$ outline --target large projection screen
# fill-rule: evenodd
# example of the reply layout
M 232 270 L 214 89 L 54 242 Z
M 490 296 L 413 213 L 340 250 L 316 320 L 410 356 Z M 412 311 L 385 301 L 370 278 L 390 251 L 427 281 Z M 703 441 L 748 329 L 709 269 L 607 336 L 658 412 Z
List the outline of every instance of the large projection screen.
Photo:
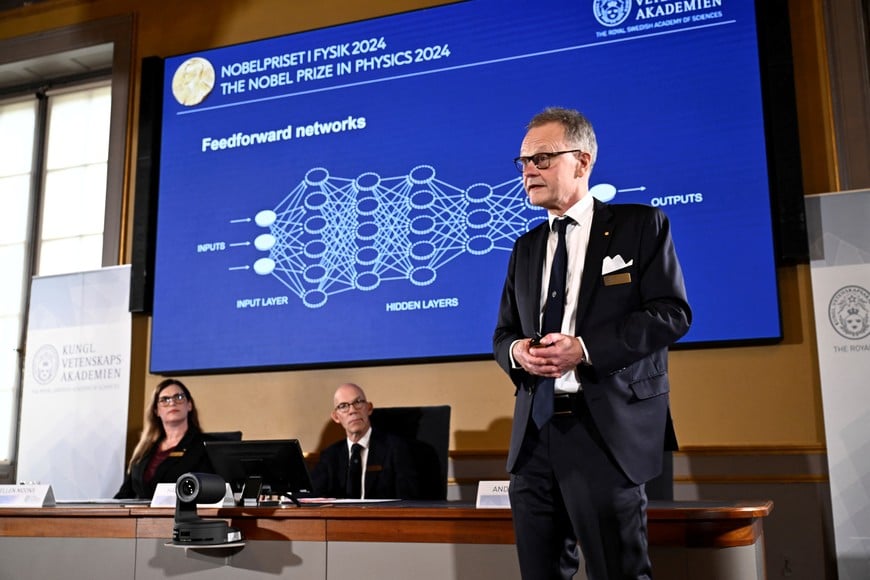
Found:
M 554 0 L 543 6 L 515 0 L 474 0 L 165 59 L 151 366 L 152 373 L 175 373 L 465 359 L 491 356 L 491 338 L 509 253 L 514 239 L 544 219 L 544 212 L 529 205 L 514 164 L 528 119 L 548 105 L 578 108 L 595 124 L 600 155 L 591 177 L 594 196 L 606 202 L 658 205 L 668 213 L 696 318 L 682 345 L 774 340 L 781 336 L 755 17 L 753 2 L 712 0 L 647 2 Z

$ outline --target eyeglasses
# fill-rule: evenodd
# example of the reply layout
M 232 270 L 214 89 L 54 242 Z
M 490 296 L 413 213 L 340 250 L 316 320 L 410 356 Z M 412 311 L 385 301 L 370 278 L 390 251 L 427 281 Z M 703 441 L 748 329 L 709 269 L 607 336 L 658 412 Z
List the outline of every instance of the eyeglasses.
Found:
M 349 413 L 351 406 L 354 409 L 359 410 L 367 401 L 363 398 L 358 398 L 351 402 L 345 402 L 338 404 L 335 408 L 335 410 L 341 413 Z
M 517 157 L 513 160 L 515 165 L 520 173 L 524 172 L 525 168 L 529 163 L 533 163 L 537 169 L 547 169 L 550 165 L 551 159 L 557 156 L 568 153 L 582 153 L 583 151 L 579 149 L 551 152 L 543 152 L 530 156 L 521 156 Z
M 187 399 L 186 395 L 182 392 L 169 396 L 162 396 L 157 399 L 158 404 L 162 406 L 167 406 L 179 403 L 181 403 Z

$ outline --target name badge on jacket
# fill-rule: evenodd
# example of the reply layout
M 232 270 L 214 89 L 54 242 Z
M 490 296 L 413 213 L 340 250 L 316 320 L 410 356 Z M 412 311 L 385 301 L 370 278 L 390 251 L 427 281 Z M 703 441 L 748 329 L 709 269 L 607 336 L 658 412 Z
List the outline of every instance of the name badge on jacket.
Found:
M 603 276 L 603 282 L 605 286 L 610 286 L 623 284 L 627 284 L 631 282 L 631 275 L 627 272 L 623 272 L 625 273 L 611 274 Z

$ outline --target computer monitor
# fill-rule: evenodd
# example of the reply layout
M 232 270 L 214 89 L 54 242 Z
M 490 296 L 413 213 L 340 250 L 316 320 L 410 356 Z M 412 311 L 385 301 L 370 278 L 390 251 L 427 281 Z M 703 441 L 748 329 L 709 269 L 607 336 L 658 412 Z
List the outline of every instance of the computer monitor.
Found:
M 230 484 L 234 492 L 242 492 L 247 482 L 260 478 L 261 494 L 282 494 L 289 493 L 296 497 L 312 493 L 312 485 L 310 476 L 299 441 L 295 439 L 278 440 L 205 441 L 204 444 L 209 458 L 217 474 Z

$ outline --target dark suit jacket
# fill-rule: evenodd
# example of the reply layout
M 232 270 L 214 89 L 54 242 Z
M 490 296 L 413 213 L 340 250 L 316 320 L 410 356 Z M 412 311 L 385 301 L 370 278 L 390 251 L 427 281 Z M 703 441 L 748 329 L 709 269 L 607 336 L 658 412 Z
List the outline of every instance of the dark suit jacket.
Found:
M 641 205 L 607 205 L 595 199 L 589 242 L 581 282 L 575 332 L 584 340 L 592 364 L 578 367 L 584 395 L 596 424 L 617 463 L 633 482 L 642 483 L 656 476 L 661 470 L 665 437 L 675 441 L 669 415 L 668 347 L 687 332 L 691 319 L 681 268 L 677 259 L 667 218 L 661 210 Z M 516 387 L 516 401 L 507 468 L 512 472 L 529 420 L 533 390 L 538 378 L 510 365 L 510 347 L 515 340 L 533 336 L 539 325 L 542 268 L 549 230 L 546 222 L 518 238 L 511 255 L 494 337 L 494 351 L 497 362 L 509 375 Z M 606 274 L 602 273 L 603 259 L 620 255 L 631 266 Z
M 420 499 L 422 492 L 415 461 L 408 441 L 385 431 L 372 429 L 369 446 L 364 485 L 366 499 Z M 317 496 L 340 498 L 346 497 L 345 485 L 349 458 L 346 439 L 342 439 L 323 450 L 318 463 L 312 472 L 312 483 Z
M 207 456 L 203 442 L 203 434 L 190 428 L 177 446 L 172 450 L 170 454 L 157 468 L 153 480 L 149 482 L 144 481 L 144 472 L 155 450 L 156 445 L 138 462 L 128 471 L 119 490 L 115 495 L 115 499 L 125 499 L 130 498 L 151 499 L 158 483 L 175 483 L 180 476 L 189 472 L 196 472 L 213 473 L 214 470 Z

